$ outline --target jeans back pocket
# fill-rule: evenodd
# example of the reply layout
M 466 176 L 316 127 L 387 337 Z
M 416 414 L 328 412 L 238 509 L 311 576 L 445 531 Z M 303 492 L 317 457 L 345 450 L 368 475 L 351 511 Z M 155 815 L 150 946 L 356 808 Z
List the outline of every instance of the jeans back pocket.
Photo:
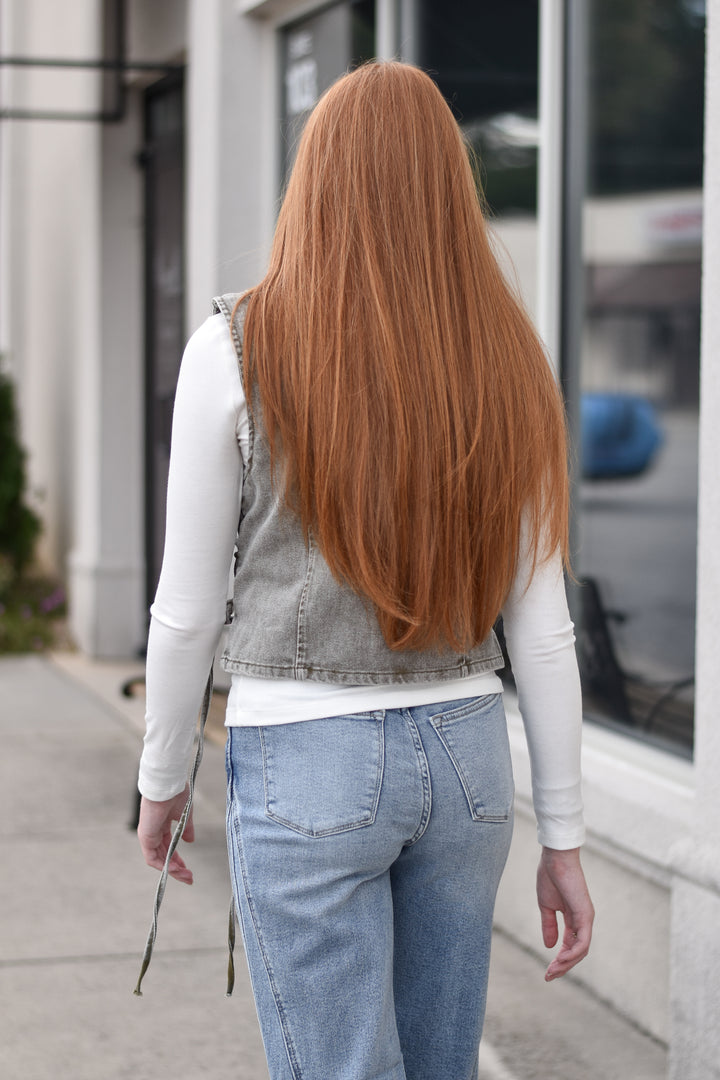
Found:
M 457 708 L 431 716 L 430 722 L 449 756 L 465 793 L 472 817 L 478 821 L 507 821 L 512 813 L 514 785 L 507 727 L 501 694 L 491 694 L 465 703 Z
M 260 727 L 265 793 L 265 811 L 268 817 L 289 828 L 308 836 L 321 837 L 367 826 L 374 822 L 380 797 L 384 765 L 384 711 L 379 711 Z

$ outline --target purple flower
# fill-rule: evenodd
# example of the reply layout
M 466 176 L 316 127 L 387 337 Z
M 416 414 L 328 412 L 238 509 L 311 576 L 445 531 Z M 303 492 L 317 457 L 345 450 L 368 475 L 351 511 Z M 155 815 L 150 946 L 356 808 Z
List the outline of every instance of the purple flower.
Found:
M 23 620 L 28 620 L 32 618 L 33 614 L 31 607 L 27 604 L 23 604 L 20 610 L 20 614 Z
M 40 604 L 40 609 L 44 614 L 48 614 L 60 607 L 64 604 L 66 599 L 64 591 L 60 586 L 49 595 L 42 600 Z

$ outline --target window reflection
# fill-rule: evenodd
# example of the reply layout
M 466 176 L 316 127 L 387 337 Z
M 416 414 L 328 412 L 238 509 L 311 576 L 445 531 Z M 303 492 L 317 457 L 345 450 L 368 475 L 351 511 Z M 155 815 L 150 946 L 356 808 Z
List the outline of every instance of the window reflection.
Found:
M 692 746 L 695 600 L 702 200 L 704 5 L 683 0 L 658 0 L 650 6 L 637 0 L 598 0 L 590 6 L 589 69 L 589 169 L 584 221 L 586 280 L 585 332 L 581 362 L 582 472 L 580 494 L 578 571 L 581 577 L 579 650 L 587 709 L 592 716 L 689 751 Z

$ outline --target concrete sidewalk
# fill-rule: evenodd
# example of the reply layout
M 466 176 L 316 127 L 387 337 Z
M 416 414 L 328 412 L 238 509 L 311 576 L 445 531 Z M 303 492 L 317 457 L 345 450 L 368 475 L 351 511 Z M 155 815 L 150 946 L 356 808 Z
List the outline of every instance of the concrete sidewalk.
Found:
M 139 999 L 132 994 L 151 914 L 157 873 L 144 866 L 130 822 L 143 721 L 143 700 L 122 698 L 119 688 L 127 677 L 142 673 L 142 665 L 96 664 L 72 653 L 49 657 L 0 658 L 0 722 L 3 738 L 0 821 L 0 1075 L 6 1080 L 265 1080 L 267 1072 L 242 953 L 239 948 L 234 998 L 225 999 L 227 913 L 230 889 L 225 853 L 223 756 L 219 738 L 208 743 L 197 790 L 196 843 L 187 855 L 196 877 L 192 889 L 170 881 L 163 906 L 155 954 Z M 495 942 L 480 1080 L 663 1080 L 666 1052 L 568 979 L 545 987 L 541 962 L 498 934 Z

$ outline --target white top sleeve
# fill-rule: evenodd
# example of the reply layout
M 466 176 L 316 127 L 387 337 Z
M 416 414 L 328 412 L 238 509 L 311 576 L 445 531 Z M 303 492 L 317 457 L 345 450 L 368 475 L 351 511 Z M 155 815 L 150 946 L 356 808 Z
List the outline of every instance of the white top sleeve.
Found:
M 238 440 L 246 435 L 246 410 L 238 369 L 224 315 L 209 318 L 190 339 L 182 360 L 175 400 L 167 504 L 166 540 L 161 575 L 151 615 L 146 674 L 147 707 L 145 744 L 140 765 L 139 787 L 144 796 L 156 800 L 168 799 L 184 788 L 197 718 L 208 672 L 224 623 L 229 577 L 239 518 L 243 463 Z
M 503 609 L 503 627 L 516 685 L 530 756 L 534 808 L 538 824 L 538 840 L 544 846 L 561 849 L 577 847 L 584 841 L 583 807 L 581 794 L 580 763 L 582 713 L 580 680 L 574 646 L 574 630 L 568 609 L 561 560 L 559 554 L 537 567 L 528 585 L 529 568 L 527 557 L 523 562 L 510 595 Z
M 174 410 L 164 559 L 150 626 L 147 663 L 147 727 L 138 783 L 143 796 L 156 800 L 169 799 L 185 786 L 196 722 L 207 675 L 223 627 L 233 550 L 239 522 L 243 461 L 248 445 L 247 408 L 235 353 L 223 315 L 210 317 L 191 338 L 182 360 Z M 527 559 L 522 562 L 518 579 L 503 610 L 504 626 L 530 751 L 534 802 L 540 842 L 552 848 L 575 848 L 583 840 L 579 758 L 581 719 L 579 680 L 560 561 L 558 557 L 538 568 L 527 588 Z M 469 683 L 460 680 L 440 685 L 438 701 L 466 695 Z M 277 688 L 279 709 L 287 714 L 288 687 L 265 679 L 267 697 Z M 336 687 L 345 699 L 358 688 Z

